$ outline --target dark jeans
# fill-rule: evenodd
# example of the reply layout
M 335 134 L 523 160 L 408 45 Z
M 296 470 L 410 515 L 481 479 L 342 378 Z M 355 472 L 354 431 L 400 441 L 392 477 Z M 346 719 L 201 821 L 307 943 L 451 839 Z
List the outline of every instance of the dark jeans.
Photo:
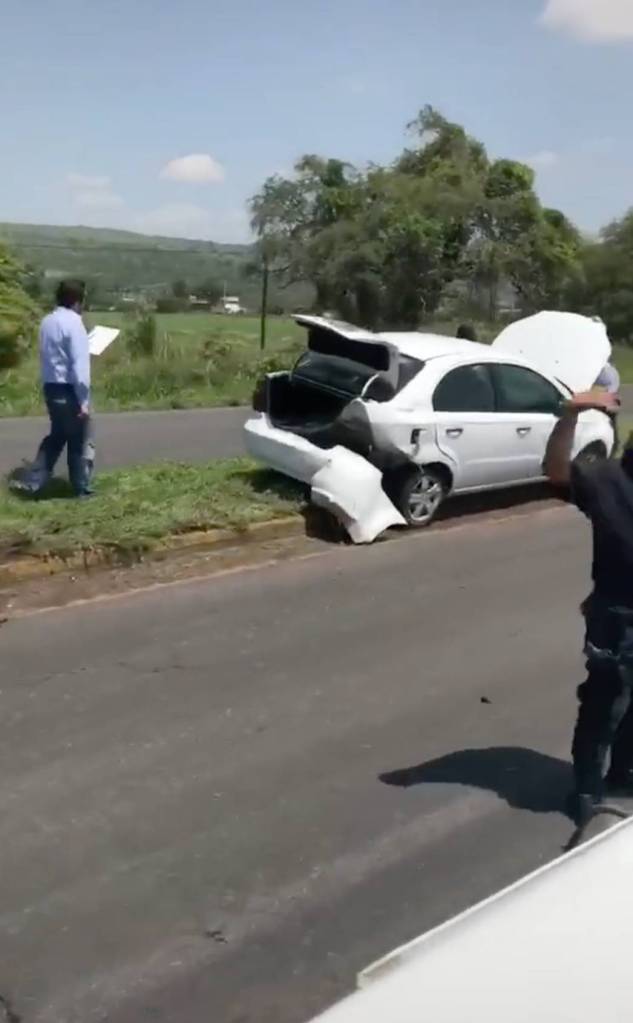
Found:
M 70 483 L 78 496 L 89 493 L 94 464 L 94 448 L 91 421 L 80 416 L 80 408 L 73 386 L 64 384 L 44 384 L 44 396 L 50 420 L 50 433 L 41 443 L 32 473 L 35 490 L 40 490 L 50 480 L 56 464 L 65 446 L 67 447 L 67 460 Z
M 633 766 L 633 609 L 620 608 L 594 597 L 590 601 L 586 611 L 587 666 L 588 678 L 578 691 L 580 703 L 572 750 L 577 791 L 602 798 L 603 780 L 610 758 L 609 774 L 615 779 L 624 777 Z

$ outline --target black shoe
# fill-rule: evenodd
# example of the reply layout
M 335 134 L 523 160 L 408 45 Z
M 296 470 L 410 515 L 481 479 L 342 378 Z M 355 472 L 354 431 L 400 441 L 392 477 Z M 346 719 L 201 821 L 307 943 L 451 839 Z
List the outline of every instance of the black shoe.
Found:
M 567 800 L 566 809 L 569 816 L 579 829 L 590 821 L 594 817 L 597 806 L 600 800 L 596 795 L 588 793 L 581 793 L 574 791 L 568 796 Z

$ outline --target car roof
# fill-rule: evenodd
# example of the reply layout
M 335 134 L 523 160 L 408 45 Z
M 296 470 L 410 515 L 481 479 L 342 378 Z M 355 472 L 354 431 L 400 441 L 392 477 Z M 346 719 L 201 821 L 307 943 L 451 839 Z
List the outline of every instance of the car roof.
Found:
M 491 346 L 441 334 L 417 332 L 385 332 L 374 335 L 375 339 L 382 340 L 396 347 L 402 354 L 419 359 L 423 361 L 444 356 L 474 355 L 490 358 L 492 355 Z
M 486 362 L 507 362 L 525 366 L 553 380 L 563 381 L 566 387 L 576 391 L 589 388 L 609 358 L 611 347 L 604 323 L 573 313 L 545 311 L 510 324 L 490 346 L 440 334 L 411 331 L 374 333 L 353 325 L 323 317 L 301 314 L 294 317 L 298 323 L 308 328 L 317 327 L 331 334 L 366 343 L 382 344 L 426 363 L 440 359 L 458 364 L 460 360 L 480 359 Z

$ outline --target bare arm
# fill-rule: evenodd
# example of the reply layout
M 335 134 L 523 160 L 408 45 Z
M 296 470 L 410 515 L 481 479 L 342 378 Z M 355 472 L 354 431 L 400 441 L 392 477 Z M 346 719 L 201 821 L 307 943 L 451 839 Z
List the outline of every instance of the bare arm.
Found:
M 546 451 L 544 466 L 545 473 L 552 483 L 563 486 L 570 482 L 571 463 L 571 456 L 574 442 L 579 410 L 569 405 L 565 410 L 555 427 L 550 437 Z
M 547 476 L 555 485 L 567 485 L 570 481 L 572 454 L 578 417 L 581 412 L 591 409 L 597 409 L 604 412 L 618 408 L 617 396 L 601 392 L 591 391 L 586 393 L 575 395 L 566 406 L 549 439 L 545 457 L 544 468 Z

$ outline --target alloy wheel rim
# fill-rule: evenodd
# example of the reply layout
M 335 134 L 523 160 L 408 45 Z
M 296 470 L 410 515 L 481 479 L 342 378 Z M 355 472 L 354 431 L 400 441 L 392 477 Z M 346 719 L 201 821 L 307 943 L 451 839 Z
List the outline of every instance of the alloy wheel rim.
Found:
M 423 474 L 410 491 L 408 501 L 408 508 L 411 519 L 417 522 L 423 522 L 428 520 L 432 517 L 440 503 L 443 495 L 441 484 L 436 480 Z

